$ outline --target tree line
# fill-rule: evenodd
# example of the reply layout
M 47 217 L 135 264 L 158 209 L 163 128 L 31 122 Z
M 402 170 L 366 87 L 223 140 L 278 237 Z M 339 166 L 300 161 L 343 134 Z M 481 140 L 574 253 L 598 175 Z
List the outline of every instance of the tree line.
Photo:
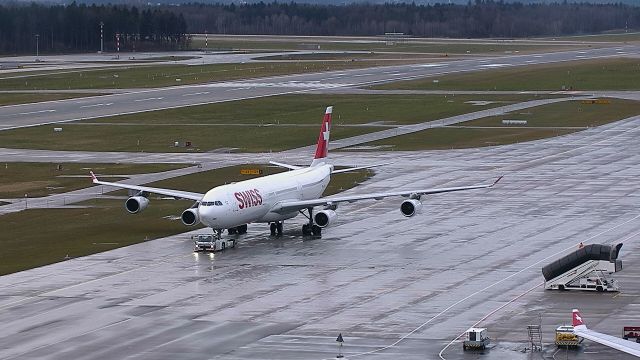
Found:
M 167 9 L 157 8 L 148 8 L 140 10 L 136 7 L 121 5 L 92 5 L 76 4 L 51 6 L 33 3 L 29 5 L 0 5 L 0 52 L 5 54 L 34 53 L 37 46 L 40 53 L 63 52 L 92 52 L 100 50 L 101 21 L 105 51 L 115 51 L 118 44 L 121 51 L 184 49 L 188 47 L 187 24 L 183 16 Z
M 563 2 L 543 4 L 526 4 L 487 0 L 475 0 L 463 5 L 450 4 L 418 5 L 414 3 L 393 3 L 379 4 L 353 3 L 345 5 L 331 5 L 288 3 L 217 4 L 213 5 L 195 4 L 180 5 L 179 10 L 188 20 L 188 31 L 194 33 L 247 34 L 316 35 L 379 35 L 389 32 L 399 32 L 414 36 L 427 37 L 453 37 L 466 38 L 499 37 L 507 38 L 568 35 L 594 33 L 615 29 L 631 29 L 640 27 L 640 7 L 620 4 L 596 4 Z
M 100 50 L 100 23 L 103 23 L 105 51 L 114 51 L 118 44 L 121 51 L 185 49 L 189 47 L 189 33 L 292 35 L 337 35 L 370 36 L 393 32 L 422 37 L 480 38 L 485 37 L 514 38 L 586 34 L 618 29 L 640 29 L 640 7 L 621 4 L 563 3 L 527 4 L 488 0 L 475 0 L 464 5 L 449 4 L 419 5 L 412 3 L 397 3 L 375 4 L 352 3 L 344 5 L 289 3 L 199 4 L 193 3 L 170 6 L 89 5 L 77 4 L 48 6 L 40 4 L 0 6 L 0 53 L 34 53 L 38 34 L 39 52 L 89 52 Z M 119 33 L 119 45 L 115 38 Z

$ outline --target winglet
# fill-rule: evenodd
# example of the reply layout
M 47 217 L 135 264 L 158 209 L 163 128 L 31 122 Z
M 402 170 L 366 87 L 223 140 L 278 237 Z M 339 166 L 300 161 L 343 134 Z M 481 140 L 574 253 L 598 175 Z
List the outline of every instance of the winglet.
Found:
M 576 328 L 586 329 L 586 325 L 584 324 L 583 319 L 578 309 L 573 309 L 572 322 L 573 327 Z
M 496 179 L 498 180 L 494 180 L 496 181 L 490 186 L 492 187 L 498 183 L 504 176 L 505 175 L 501 175 L 501 176 Z
M 91 171 L 90 170 L 90 175 L 92 179 L 93 184 L 94 183 L 98 182 L 98 180 L 94 173 Z

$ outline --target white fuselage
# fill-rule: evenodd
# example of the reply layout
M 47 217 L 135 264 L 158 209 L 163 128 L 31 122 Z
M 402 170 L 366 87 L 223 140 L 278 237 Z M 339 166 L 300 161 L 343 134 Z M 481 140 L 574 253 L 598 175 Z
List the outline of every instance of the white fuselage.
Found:
M 198 209 L 200 220 L 205 225 L 214 229 L 227 229 L 254 222 L 269 222 L 280 221 L 295 217 L 298 213 L 297 211 L 283 214 L 271 211 L 275 205 L 284 200 L 307 200 L 319 198 L 327 187 L 333 167 L 328 164 L 320 165 L 281 173 L 221 186 L 212 189 L 207 192 L 200 203 Z

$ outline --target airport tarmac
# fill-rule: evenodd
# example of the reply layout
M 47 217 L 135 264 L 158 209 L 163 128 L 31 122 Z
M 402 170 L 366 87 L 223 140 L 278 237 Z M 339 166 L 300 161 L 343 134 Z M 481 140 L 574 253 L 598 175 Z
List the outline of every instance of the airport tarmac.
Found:
M 542 312 L 544 358 L 552 358 L 556 349 L 550 344 L 554 327 L 570 322 L 571 309 L 580 308 L 590 328 L 618 336 L 623 325 L 639 325 L 638 307 L 640 292 L 639 247 L 640 213 L 638 209 L 640 116 L 569 135 L 515 145 L 446 151 L 331 154 L 340 162 L 361 164 L 394 161 L 352 192 L 369 192 L 400 188 L 460 185 L 489 181 L 502 174 L 506 177 L 493 189 L 430 196 L 424 199 L 424 213 L 411 218 L 401 217 L 398 199 L 340 206 L 336 226 L 324 230 L 323 239 L 302 239 L 298 235 L 303 218 L 286 223 L 283 238 L 271 238 L 265 225 L 253 225 L 236 248 L 213 256 L 193 254 L 188 234 L 161 239 L 1 277 L 0 287 L 0 359 L 204 359 L 328 359 L 337 355 L 336 337 L 340 332 L 345 340 L 343 352 L 347 358 L 438 359 L 438 354 L 462 332 L 474 324 L 488 327 L 495 345 L 483 355 L 465 353 L 456 341 L 441 354 L 445 359 L 538 359 L 541 355 L 526 352 L 526 324 L 536 324 Z M 623 287 L 620 294 L 543 291 L 540 267 L 577 247 L 578 243 L 624 243 L 621 254 L 625 269 L 615 276 Z M 579 351 L 566 354 L 573 359 L 626 359 L 630 357 L 596 344 L 586 342 Z M 225 154 L 227 160 L 239 155 Z
M 527 54 L 448 61 L 436 63 L 389 66 L 308 74 L 301 74 L 196 85 L 178 86 L 153 89 L 141 89 L 131 92 L 92 97 L 27 104 L 0 107 L 0 130 L 57 123 L 108 116 L 237 100 L 262 97 L 355 87 L 371 84 L 413 79 L 469 71 L 578 60 L 630 56 L 637 55 L 640 51 L 640 47 L 633 45 L 576 51 L 535 54 Z

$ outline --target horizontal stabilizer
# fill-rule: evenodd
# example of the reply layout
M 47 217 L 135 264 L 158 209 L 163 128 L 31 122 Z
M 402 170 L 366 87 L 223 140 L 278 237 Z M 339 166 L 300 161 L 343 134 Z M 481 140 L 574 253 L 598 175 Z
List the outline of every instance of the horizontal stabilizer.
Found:
M 273 161 L 269 161 L 270 164 L 293 170 L 301 169 L 303 167 L 299 166 L 291 165 L 283 163 Z
M 360 170 L 363 169 L 367 169 L 382 166 L 390 164 L 388 163 L 383 163 L 385 164 L 380 164 L 365 166 L 355 167 L 342 169 L 334 170 L 333 169 L 332 174 L 342 173 Z

